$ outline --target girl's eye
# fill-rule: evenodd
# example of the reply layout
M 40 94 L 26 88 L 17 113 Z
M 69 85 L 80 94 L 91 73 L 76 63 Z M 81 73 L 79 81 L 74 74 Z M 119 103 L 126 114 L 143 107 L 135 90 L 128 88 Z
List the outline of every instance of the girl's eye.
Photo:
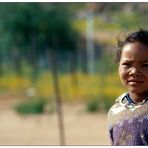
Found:
M 148 67 L 148 63 L 144 63 L 146 64 L 142 64 L 142 67 Z
M 123 66 L 128 66 L 126 67 L 130 66 L 130 63 L 122 63 Z

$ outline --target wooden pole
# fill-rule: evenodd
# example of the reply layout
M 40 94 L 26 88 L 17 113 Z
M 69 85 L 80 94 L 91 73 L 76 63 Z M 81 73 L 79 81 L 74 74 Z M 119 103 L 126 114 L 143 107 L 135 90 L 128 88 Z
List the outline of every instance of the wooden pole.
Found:
M 49 59 L 51 62 L 52 66 L 52 70 L 53 82 L 55 94 L 56 104 L 56 108 L 58 116 L 58 121 L 59 131 L 60 145 L 65 145 L 65 140 L 64 125 L 63 116 L 62 105 L 62 101 L 60 93 L 60 89 L 58 76 L 57 67 L 57 61 L 56 52 L 57 51 L 53 50 L 52 50 L 50 55 L 49 53 Z

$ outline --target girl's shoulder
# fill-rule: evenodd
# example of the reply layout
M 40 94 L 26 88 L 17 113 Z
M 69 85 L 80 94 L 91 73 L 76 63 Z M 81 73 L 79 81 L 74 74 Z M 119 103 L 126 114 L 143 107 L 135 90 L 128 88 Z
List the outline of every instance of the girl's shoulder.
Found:
M 118 103 L 120 103 L 123 98 L 129 93 L 126 92 L 122 94 L 115 100 L 115 104 Z
M 124 93 L 120 95 L 115 101 L 115 102 L 109 110 L 107 115 L 108 117 L 108 122 L 112 124 L 111 125 L 115 123 L 115 122 L 120 120 L 125 117 L 126 114 L 125 113 L 127 109 L 124 107 L 120 105 L 121 100 L 125 97 L 127 93 Z
M 134 105 L 136 106 L 129 104 L 128 103 L 126 99 L 125 100 L 127 93 L 123 93 L 123 94 L 119 96 L 116 100 L 114 105 L 109 109 L 108 115 L 108 119 L 111 124 L 112 125 L 116 123 L 118 122 L 116 121 L 121 121 L 129 119 L 137 118 L 141 118 L 148 115 L 148 102 L 142 105 Z
M 115 112 L 118 113 L 120 110 L 121 109 L 121 102 L 125 96 L 127 95 L 127 92 L 120 95 L 115 101 L 115 103 L 112 105 L 112 107 L 110 108 L 108 113 L 110 113 L 110 112 Z M 118 111 L 117 110 L 118 110 Z M 117 112 L 116 111 L 117 111 Z

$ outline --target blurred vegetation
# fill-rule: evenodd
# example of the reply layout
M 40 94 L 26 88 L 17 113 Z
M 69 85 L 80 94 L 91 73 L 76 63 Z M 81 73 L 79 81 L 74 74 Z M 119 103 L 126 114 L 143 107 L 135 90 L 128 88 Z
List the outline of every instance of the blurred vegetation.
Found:
M 59 94 L 64 102 L 71 102 L 85 103 L 87 110 L 92 112 L 104 109 L 107 111 L 114 101 L 117 96 L 126 91 L 121 85 L 117 72 L 117 66 L 113 62 L 113 52 L 116 45 L 116 37 L 119 33 L 124 31 L 129 32 L 136 30 L 140 27 L 147 29 L 147 11 L 148 3 L 107 3 L 96 3 L 0 3 L 0 34 L 1 38 L 0 43 L 0 95 L 6 93 L 20 94 L 26 98 L 25 102 L 19 103 L 16 108 L 19 112 L 29 113 L 30 112 L 42 112 L 49 100 L 55 100 L 56 95 L 55 86 L 55 80 L 58 80 L 57 84 L 60 90 Z M 91 75 L 87 69 L 88 55 L 86 50 L 88 41 L 86 36 L 87 24 L 87 17 L 91 9 L 92 13 L 92 17 L 94 22 L 94 36 L 93 41 L 95 49 L 94 50 L 94 58 L 95 72 Z M 28 95 L 32 95 L 35 99 L 28 99 Z M 47 102 L 40 98 L 48 98 Z
M 22 101 L 21 102 L 16 104 L 15 107 L 15 108 L 18 113 L 25 114 L 37 114 L 42 113 L 44 112 L 44 108 L 46 104 L 45 100 L 43 99 L 38 99 L 36 98 L 34 99 Z
M 96 111 L 100 110 L 100 105 L 99 107 L 100 103 L 99 105 L 99 100 L 100 99 L 97 98 L 89 100 L 86 104 L 86 110 L 89 112 L 96 112 Z

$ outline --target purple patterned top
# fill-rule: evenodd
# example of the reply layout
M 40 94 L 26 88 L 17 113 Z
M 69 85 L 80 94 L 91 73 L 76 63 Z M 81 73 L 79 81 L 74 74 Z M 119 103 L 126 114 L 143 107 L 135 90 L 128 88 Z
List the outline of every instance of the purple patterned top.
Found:
M 118 97 L 116 101 L 116 102 L 110 109 L 108 113 L 109 132 L 112 146 L 113 145 L 120 145 L 129 146 L 144 145 L 148 145 L 148 101 L 142 104 L 131 106 L 129 105 L 128 107 L 126 99 L 125 101 L 124 98 L 126 98 L 127 93 L 125 93 Z

